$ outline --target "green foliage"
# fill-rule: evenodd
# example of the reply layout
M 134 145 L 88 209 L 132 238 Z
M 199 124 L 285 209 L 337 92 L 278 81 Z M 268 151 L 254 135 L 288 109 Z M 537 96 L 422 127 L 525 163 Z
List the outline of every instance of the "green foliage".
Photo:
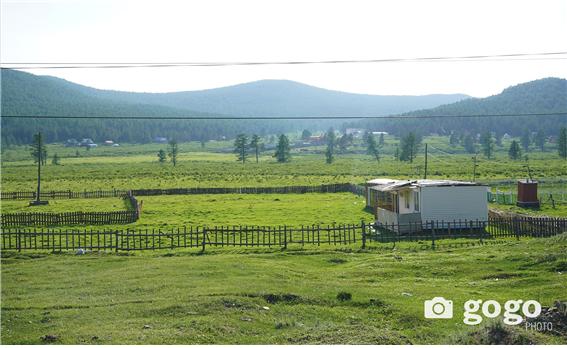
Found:
M 521 150 L 519 145 L 517 141 L 515 140 L 513 140 L 511 144 L 508 152 L 509 158 L 513 160 L 517 160 L 521 158 Z
M 256 161 L 256 163 L 259 163 L 259 153 L 261 145 L 261 139 L 258 135 L 254 134 L 253 134 L 251 139 L 250 146 L 250 147 L 254 149 L 255 153 Z
M 376 142 L 375 138 L 371 133 L 367 138 L 367 154 L 372 155 L 379 163 L 380 157 L 379 146 Z
M 33 136 L 33 140 L 30 146 L 31 155 L 35 163 L 41 162 L 39 163 L 45 166 L 47 158 L 47 151 L 41 131 Z
M 55 165 L 60 165 L 60 159 L 58 155 L 56 154 L 54 154 L 52 158 L 52 164 Z
M 560 157 L 566 160 L 567 156 L 567 127 L 561 127 L 559 134 L 558 141 L 558 152 Z
M 176 140 L 171 140 L 168 145 L 168 155 L 174 167 L 177 165 L 177 159 L 179 151 L 178 144 Z
M 311 130 L 310 132 L 308 129 L 304 129 L 302 132 L 302 137 L 301 135 L 302 140 L 306 140 L 310 137 L 312 136 Z
M 233 152 L 235 153 L 237 157 L 237 161 L 241 162 L 244 164 L 249 155 L 248 152 L 249 145 L 248 142 L 248 136 L 244 134 L 238 134 L 234 142 L 234 148 Z
M 468 134 L 464 137 L 463 142 L 463 146 L 466 151 L 471 154 L 477 153 L 476 152 L 476 150 L 473 138 L 472 137 L 470 134 Z
M 531 133 L 529 129 L 525 129 L 525 130 L 523 133 L 520 141 L 524 151 L 527 152 L 528 152 L 530 144 L 531 144 Z
M 290 161 L 291 160 L 290 149 L 289 141 L 288 137 L 284 134 L 281 134 L 278 139 L 278 142 L 274 156 L 279 163 L 285 163 Z
M 327 143 L 327 147 L 325 152 L 326 162 L 328 164 L 330 164 L 334 162 L 335 149 L 336 143 L 336 137 L 335 132 L 333 128 L 330 128 L 326 134 L 325 133 L 325 138 Z
M 455 132 L 450 133 L 449 144 L 453 147 L 457 146 L 459 142 L 459 140 Z
M 162 164 L 166 162 L 167 156 L 166 152 L 162 149 L 160 149 L 157 154 L 158 160 L 160 164 Z
M 494 150 L 494 141 L 491 133 L 490 132 L 486 132 L 481 135 L 480 140 L 482 150 L 485 157 L 489 159 L 491 158 Z
M 417 155 L 419 147 L 419 140 L 415 133 L 411 132 L 401 139 L 401 143 L 400 145 L 401 149 L 400 158 L 401 161 L 408 161 L 413 164 L 413 161 Z
M 541 129 L 536 133 L 534 141 L 537 147 L 538 146 L 541 152 L 545 151 L 545 135 L 543 131 Z

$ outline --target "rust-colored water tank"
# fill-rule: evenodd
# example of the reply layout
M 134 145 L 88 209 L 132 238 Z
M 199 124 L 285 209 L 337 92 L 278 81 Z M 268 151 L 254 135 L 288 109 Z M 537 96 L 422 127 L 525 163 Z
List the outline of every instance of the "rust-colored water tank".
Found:
M 537 181 L 528 179 L 524 180 L 519 180 L 517 184 L 518 189 L 517 194 L 517 206 L 524 207 L 532 207 L 539 208 L 540 205 L 537 194 L 537 185 L 538 185 Z

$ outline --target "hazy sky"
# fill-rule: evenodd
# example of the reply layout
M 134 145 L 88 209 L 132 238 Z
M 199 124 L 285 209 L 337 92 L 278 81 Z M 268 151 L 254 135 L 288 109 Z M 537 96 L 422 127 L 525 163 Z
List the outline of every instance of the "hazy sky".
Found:
M 377 1 L 294 1 L 209 0 L 205 1 L 49 0 L 1 0 L 1 62 L 92 62 L 109 63 L 132 62 L 197 62 L 378 59 L 567 51 L 567 1 L 476 0 L 472 1 Z M 204 89 L 263 79 L 289 79 L 325 88 L 361 93 L 390 94 L 464 93 L 479 97 L 498 93 L 507 86 L 549 76 L 567 78 L 567 60 L 516 61 L 402 63 L 229 67 L 211 67 L 51 70 L 30 70 L 33 74 L 52 75 L 97 88 L 154 92 Z

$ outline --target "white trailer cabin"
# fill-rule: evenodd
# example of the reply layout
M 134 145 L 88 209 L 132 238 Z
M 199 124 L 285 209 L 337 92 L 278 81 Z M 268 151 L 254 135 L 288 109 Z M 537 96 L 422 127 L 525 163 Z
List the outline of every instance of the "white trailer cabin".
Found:
M 367 206 L 373 209 L 375 213 L 376 223 L 385 227 L 402 232 L 435 228 L 447 229 L 445 228 L 459 229 L 470 228 L 471 221 L 475 227 L 482 226 L 488 219 L 487 186 L 475 183 L 449 180 L 402 180 L 380 179 L 367 182 Z

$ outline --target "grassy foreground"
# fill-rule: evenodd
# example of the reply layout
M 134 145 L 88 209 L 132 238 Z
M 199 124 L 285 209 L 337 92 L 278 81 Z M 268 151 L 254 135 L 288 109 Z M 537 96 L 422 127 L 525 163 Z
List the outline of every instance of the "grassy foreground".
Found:
M 419 250 L 416 243 L 403 243 L 393 250 L 390 244 L 365 252 L 355 249 L 324 250 L 316 249 L 279 251 L 264 249 L 212 249 L 202 256 L 193 250 L 161 253 L 63 255 L 3 253 L 2 258 L 2 344 L 35 344 L 49 342 L 41 339 L 46 336 L 56 343 L 67 344 L 95 343 L 106 344 L 287 343 L 370 343 L 374 344 L 413 343 L 479 343 L 485 330 L 463 324 L 463 303 L 469 299 L 493 299 L 502 303 L 510 299 L 534 299 L 546 306 L 564 297 L 567 284 L 567 234 L 550 238 L 453 249 Z M 455 302 L 454 318 L 450 320 L 432 320 L 423 318 L 423 301 L 441 295 Z M 565 343 L 565 338 L 526 330 L 522 325 L 509 329 L 519 343 Z M 352 300 L 339 301 L 336 296 L 340 291 L 352 294 Z

